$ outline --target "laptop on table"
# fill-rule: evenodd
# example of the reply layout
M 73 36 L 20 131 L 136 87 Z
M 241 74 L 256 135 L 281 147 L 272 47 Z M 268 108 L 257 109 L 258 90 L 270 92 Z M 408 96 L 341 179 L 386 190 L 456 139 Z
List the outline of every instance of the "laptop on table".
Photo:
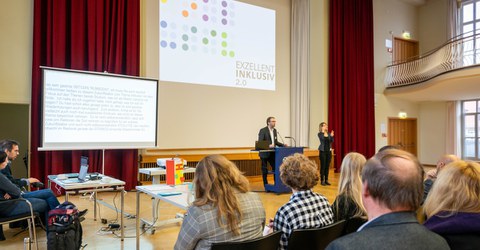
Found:
M 256 141 L 255 144 L 255 150 L 270 150 L 270 142 L 266 140 L 262 140 L 260 141 Z
M 85 162 L 82 156 L 80 170 L 77 178 L 70 178 L 63 181 L 63 183 L 67 183 L 65 184 L 72 183 L 82 183 L 88 180 L 86 178 L 88 170 L 88 157 L 86 161 Z
M 81 156 L 81 162 L 80 166 L 87 166 L 88 164 L 88 157 L 84 156 Z M 79 173 L 68 173 L 64 175 L 68 178 L 73 178 L 77 179 L 79 177 Z

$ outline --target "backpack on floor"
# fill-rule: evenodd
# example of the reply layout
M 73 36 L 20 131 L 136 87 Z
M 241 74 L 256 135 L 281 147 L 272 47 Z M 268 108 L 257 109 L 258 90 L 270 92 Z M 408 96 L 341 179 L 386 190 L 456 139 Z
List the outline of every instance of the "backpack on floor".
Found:
M 49 211 L 48 220 L 47 249 L 52 250 L 71 250 L 69 249 L 77 250 L 82 247 L 82 229 L 79 216 L 79 212 L 76 206 L 70 202 L 66 201 L 58 206 L 54 210 Z

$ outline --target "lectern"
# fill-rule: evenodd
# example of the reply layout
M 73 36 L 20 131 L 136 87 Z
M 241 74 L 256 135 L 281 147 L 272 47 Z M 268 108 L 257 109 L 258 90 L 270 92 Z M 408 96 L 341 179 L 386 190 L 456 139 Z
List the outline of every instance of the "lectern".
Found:
M 266 191 L 278 193 L 286 193 L 291 192 L 291 189 L 285 185 L 282 181 L 280 177 L 280 167 L 282 163 L 284 158 L 294 154 L 295 153 L 303 153 L 303 147 L 279 147 L 275 148 L 275 164 L 274 179 L 274 183 L 273 185 L 269 184 L 265 184 L 264 186 Z

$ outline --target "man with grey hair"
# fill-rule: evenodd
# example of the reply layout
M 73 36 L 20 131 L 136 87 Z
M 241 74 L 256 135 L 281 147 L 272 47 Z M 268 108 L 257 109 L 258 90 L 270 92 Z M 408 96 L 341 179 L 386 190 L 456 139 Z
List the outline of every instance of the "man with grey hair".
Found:
M 358 231 L 340 238 L 330 243 L 326 249 L 449 249 L 447 242 L 440 236 L 430 231 L 418 222 L 415 216 L 415 212 L 418 208 L 423 197 L 423 169 L 416 157 L 405 151 L 394 149 L 388 149 L 378 153 L 367 162 L 362 172 L 362 179 L 363 183 L 362 192 L 363 202 L 368 214 L 368 221 L 360 227 Z
M 424 182 L 424 194 L 422 202 L 422 204 L 424 203 L 432 186 L 436 179 L 439 171 L 445 166 L 452 162 L 457 161 L 460 159 L 455 155 L 449 154 L 445 154 L 447 155 L 444 155 L 437 161 L 436 168 L 431 170 L 427 172 L 427 174 L 426 178 Z

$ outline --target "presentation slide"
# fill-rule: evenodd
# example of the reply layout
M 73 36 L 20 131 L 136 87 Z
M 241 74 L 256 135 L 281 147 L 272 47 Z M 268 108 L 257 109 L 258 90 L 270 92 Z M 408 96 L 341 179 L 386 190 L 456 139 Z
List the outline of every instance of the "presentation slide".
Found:
M 111 149 L 144 148 L 156 147 L 157 109 L 157 95 L 158 81 L 156 80 L 119 75 L 49 68 L 43 68 L 43 92 L 42 143 L 40 150 L 85 149 Z
M 169 1 L 161 0 L 159 6 L 159 77 L 161 81 L 177 82 L 267 90 L 275 90 L 276 75 L 275 58 L 275 11 L 273 10 L 232 0 Z

